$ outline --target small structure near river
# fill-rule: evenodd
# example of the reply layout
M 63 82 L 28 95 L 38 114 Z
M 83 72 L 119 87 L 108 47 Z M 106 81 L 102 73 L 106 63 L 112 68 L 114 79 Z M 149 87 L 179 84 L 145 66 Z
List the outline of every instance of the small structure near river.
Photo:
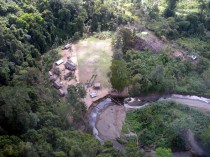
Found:
M 95 83 L 93 87 L 93 88 L 97 90 L 101 89 L 101 84 L 99 83 Z
M 196 60 L 197 58 L 197 56 L 192 54 L 188 56 L 190 57 L 189 58 L 193 59 L 191 60 Z

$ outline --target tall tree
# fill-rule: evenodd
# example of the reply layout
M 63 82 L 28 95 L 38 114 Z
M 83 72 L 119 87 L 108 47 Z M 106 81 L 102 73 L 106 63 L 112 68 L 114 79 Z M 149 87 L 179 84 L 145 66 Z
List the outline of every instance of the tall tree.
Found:
M 126 62 L 122 60 L 121 61 L 119 60 L 114 60 L 112 61 L 111 70 L 111 80 L 110 78 L 112 86 L 112 87 L 118 90 L 123 90 L 128 84 L 128 71 L 126 66 Z
M 165 9 L 164 14 L 165 17 L 171 17 L 175 16 L 175 11 L 176 5 L 179 0 L 167 0 L 168 4 L 168 7 Z

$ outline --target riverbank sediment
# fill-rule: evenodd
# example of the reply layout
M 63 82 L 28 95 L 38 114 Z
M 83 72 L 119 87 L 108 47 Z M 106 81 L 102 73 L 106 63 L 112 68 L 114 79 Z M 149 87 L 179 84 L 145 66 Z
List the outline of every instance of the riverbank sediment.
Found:
M 127 98 L 126 102 L 125 100 L 123 104 L 123 105 L 116 104 L 116 103 L 112 101 L 112 99 L 105 97 L 107 98 L 102 99 L 96 103 L 92 106 L 91 110 L 89 110 L 90 115 L 89 118 L 89 125 L 91 128 L 93 132 L 93 134 L 100 142 L 103 145 L 104 141 L 109 140 L 115 141 L 115 139 L 121 135 L 122 126 L 121 125 L 123 122 L 126 116 L 126 111 L 131 110 L 141 109 L 149 105 L 149 102 L 162 101 L 175 101 L 175 102 L 195 108 L 203 112 L 210 114 L 210 99 L 203 97 L 191 95 L 168 94 L 151 94 L 146 96 L 141 96 L 134 98 Z M 132 103 L 135 102 L 136 100 L 136 103 Z

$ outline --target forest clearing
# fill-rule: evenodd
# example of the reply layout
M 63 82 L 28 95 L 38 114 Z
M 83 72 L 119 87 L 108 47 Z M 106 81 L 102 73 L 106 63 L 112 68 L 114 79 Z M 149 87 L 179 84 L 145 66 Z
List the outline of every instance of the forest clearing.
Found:
M 193 157 L 197 156 L 210 157 L 210 43 L 210 0 L 73 0 L 20 0 L 0 0 L 0 116 L 0 156 L 5 157 L 117 157 Z
M 97 100 L 107 95 L 109 90 L 110 90 L 111 86 L 108 75 L 109 75 L 110 71 L 111 62 L 113 53 L 112 50 L 111 39 L 108 39 L 102 40 L 92 37 L 87 39 L 83 40 L 80 41 L 73 46 L 74 47 L 73 52 L 74 50 L 77 56 L 80 82 L 84 83 L 85 84 L 91 79 L 92 75 L 97 75 L 93 83 L 97 82 L 101 84 L 101 88 L 97 90 L 94 90 L 92 86 L 87 88 L 86 87 L 87 94 L 84 100 L 87 106 L 88 109 L 92 103 Z M 94 98 L 90 98 L 90 94 L 94 92 L 98 95 Z
M 55 78 L 54 83 L 60 84 L 60 90 L 64 91 L 65 95 L 69 94 L 67 90 L 69 85 L 75 85 L 79 83 L 83 84 L 87 93 L 84 99 L 87 109 L 96 101 L 106 96 L 108 93 L 111 87 L 109 80 L 110 69 L 113 52 L 112 51 L 111 39 L 100 40 L 94 37 L 91 37 L 86 39 L 78 41 L 77 43 L 71 44 L 71 46 L 67 48 L 62 48 L 59 53 L 61 59 L 55 63 L 50 71 Z M 76 70 L 70 70 L 66 68 L 66 62 L 71 62 L 73 67 L 74 65 Z M 94 86 L 95 83 L 101 84 L 100 85 L 99 89 L 95 89 Z M 92 92 L 97 95 L 95 97 L 91 97 Z M 72 75 L 65 78 L 68 73 L 72 73 Z M 60 60 L 62 63 L 57 64 Z

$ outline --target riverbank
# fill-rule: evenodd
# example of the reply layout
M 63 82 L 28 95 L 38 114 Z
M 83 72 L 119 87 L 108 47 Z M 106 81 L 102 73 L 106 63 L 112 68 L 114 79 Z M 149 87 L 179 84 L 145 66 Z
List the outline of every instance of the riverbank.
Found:
M 210 115 L 210 99 L 205 97 L 192 95 L 188 95 L 172 94 L 148 94 L 150 95 L 141 96 L 143 95 L 133 98 L 136 99 L 129 102 L 127 103 L 129 104 L 124 104 L 125 107 L 132 109 L 137 109 L 141 108 L 141 106 L 147 103 L 152 102 L 164 100 L 170 101 L 174 101 L 181 104 L 186 105 L 195 109 L 197 109 Z
M 99 114 L 96 123 L 96 128 L 97 128 L 99 132 L 99 136 L 105 141 L 106 140 L 113 140 L 120 136 L 121 134 L 122 127 L 124 119 L 125 119 L 126 115 L 125 107 L 123 106 L 116 105 L 112 104 L 105 108 L 101 114 Z
M 150 95 L 141 96 L 134 98 L 127 103 L 126 104 L 125 102 L 123 106 L 115 105 L 117 104 L 110 99 L 106 97 L 102 98 L 93 103 L 89 109 L 88 115 L 89 114 L 90 114 L 89 123 L 90 123 L 91 116 L 95 111 L 97 115 L 96 117 L 95 115 L 96 121 L 95 119 L 95 124 L 98 123 L 106 124 L 107 125 L 102 125 L 96 124 L 103 129 L 99 132 L 103 133 L 101 135 L 102 137 L 104 132 L 106 135 L 103 137 L 108 137 L 107 132 L 103 131 L 106 130 L 110 127 L 110 121 L 114 124 L 121 124 L 126 110 L 130 110 L 130 109 L 134 110 L 144 108 L 149 102 L 162 101 L 160 100 L 173 101 L 186 105 L 199 110 L 208 114 L 210 114 L 210 99 L 202 97 L 196 96 L 185 95 L 171 94 L 148 94 Z M 120 111 L 120 110 L 124 112 L 120 113 L 123 115 L 119 115 Z M 101 103 L 106 103 L 103 105 L 98 105 Z M 110 107 L 109 109 L 109 106 L 117 106 L 115 107 Z M 119 122 L 116 120 L 119 119 Z M 116 113 L 118 114 L 116 117 Z M 105 98 L 107 99 L 104 101 Z M 108 100 L 108 102 L 105 101 Z M 115 115 L 115 117 L 112 116 Z M 109 136 L 112 137 L 112 136 L 113 135 Z
M 197 96 L 183 95 L 174 94 L 169 97 L 164 99 L 164 98 L 160 100 L 165 100 L 174 101 L 181 104 L 186 105 L 195 109 L 197 109 L 201 111 L 210 115 L 210 99 L 202 97 Z
M 91 115 L 95 117 L 94 124 L 92 122 L 93 133 L 96 138 L 103 144 L 103 142 L 107 140 L 116 141 L 116 138 L 121 136 L 122 134 L 122 125 L 124 121 L 126 116 L 126 111 L 131 110 L 141 109 L 148 105 L 149 105 L 150 102 L 161 101 L 174 101 L 178 103 L 192 107 L 208 114 L 210 114 L 210 99 L 202 97 L 185 95 L 169 94 L 148 94 L 150 95 L 135 97 L 137 98 L 126 98 L 129 100 L 122 106 L 118 105 L 109 99 L 108 104 L 101 105 L 99 105 L 105 103 L 103 99 L 97 102 L 100 104 L 95 104 L 95 106 L 91 106 Z M 107 99 L 104 100 L 107 101 Z

